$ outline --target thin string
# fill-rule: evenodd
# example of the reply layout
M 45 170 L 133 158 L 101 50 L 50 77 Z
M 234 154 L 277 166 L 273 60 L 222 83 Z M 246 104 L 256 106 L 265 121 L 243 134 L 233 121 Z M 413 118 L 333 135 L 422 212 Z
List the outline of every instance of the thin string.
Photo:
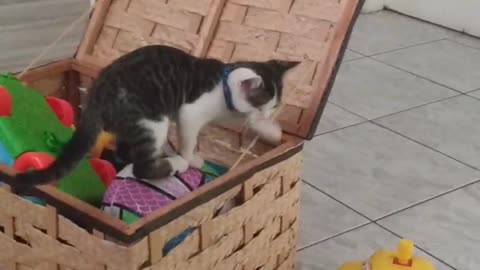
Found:
M 233 170 L 234 168 L 238 166 L 245 156 L 249 153 L 251 153 L 251 149 L 255 146 L 258 141 L 260 137 L 258 134 L 245 149 L 241 149 L 242 154 L 239 157 L 232 166 L 231 166 L 229 170 Z M 283 107 L 283 105 L 280 105 L 280 106 L 271 117 L 272 120 L 275 120 L 278 115 L 280 114 Z M 248 127 L 245 123 L 244 127 L 246 128 L 244 129 L 245 131 L 249 128 Z
M 233 151 L 237 152 L 239 151 L 238 147 L 235 147 L 230 144 L 231 143 L 226 142 L 214 137 L 210 136 L 206 136 L 206 138 L 215 143 L 222 146 L 227 148 Z M 247 151 L 247 154 L 256 158 L 259 156 L 255 153 L 250 151 Z M 240 148 L 243 149 L 247 149 L 245 148 Z M 243 134 L 242 132 L 241 134 Z
M 241 150 L 242 153 L 236 161 L 230 168 L 229 170 L 232 170 L 238 166 L 243 159 L 251 150 L 256 144 L 261 136 L 257 135 L 251 142 L 248 146 L 247 148 Z M 300 83 L 305 81 L 309 75 L 309 73 L 305 72 L 303 77 L 302 80 L 299 80 L 296 85 L 294 89 L 290 91 L 297 91 L 300 84 Z M 272 120 L 275 120 L 277 116 L 279 116 L 283 108 L 283 104 L 280 105 L 280 106 L 271 117 Z M 308 56 L 304 56 L 304 59 L 305 63 L 311 61 L 306 57 Z M 248 128 L 245 124 L 246 129 L 245 130 Z
M 250 150 L 251 149 L 254 147 L 259 139 L 259 138 L 258 134 L 251 142 L 247 148 L 243 150 L 241 150 L 242 154 L 240 156 L 236 161 L 230 168 L 229 170 L 232 170 L 240 164 L 240 163 Z
M 94 9 L 91 5 L 88 10 L 87 10 L 78 18 L 74 21 L 67 27 L 65 29 L 53 42 L 42 50 L 40 54 L 31 61 L 22 71 L 18 77 L 19 78 L 20 78 L 29 70 L 40 60 L 53 48 L 68 34 L 75 28 L 75 26 L 85 19 L 91 12 Z

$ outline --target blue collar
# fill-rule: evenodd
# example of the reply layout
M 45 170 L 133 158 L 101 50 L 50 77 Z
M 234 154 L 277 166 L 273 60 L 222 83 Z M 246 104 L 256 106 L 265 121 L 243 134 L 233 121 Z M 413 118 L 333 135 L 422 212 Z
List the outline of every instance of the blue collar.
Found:
M 233 68 L 230 67 L 226 67 L 223 72 L 222 80 L 223 84 L 223 90 L 225 101 L 227 108 L 231 111 L 236 111 L 235 107 L 233 103 L 232 95 L 230 87 L 228 83 L 228 77 Z

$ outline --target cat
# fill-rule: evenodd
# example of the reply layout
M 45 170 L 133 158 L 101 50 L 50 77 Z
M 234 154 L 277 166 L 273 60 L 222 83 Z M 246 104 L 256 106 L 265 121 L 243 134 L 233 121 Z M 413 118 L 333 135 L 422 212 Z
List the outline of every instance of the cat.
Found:
M 200 129 L 213 120 L 223 118 L 246 117 L 260 134 L 269 134 L 255 122 L 268 120 L 280 103 L 282 95 L 282 79 L 287 71 L 297 66 L 300 62 L 292 61 L 270 60 L 261 62 L 247 61 L 227 63 L 214 59 L 195 57 L 176 48 L 162 45 L 149 45 L 132 51 L 120 57 L 102 70 L 90 88 L 86 107 L 71 139 L 66 143 L 55 161 L 46 169 L 18 174 L 8 182 L 12 183 L 17 191 L 28 190 L 31 186 L 48 183 L 67 175 L 93 146 L 99 133 L 104 130 L 116 135 L 116 151 L 120 159 L 133 163 L 133 173 L 135 177 L 147 179 L 158 179 L 187 170 L 189 166 L 200 168 L 203 164 L 203 159 L 194 153 Z M 162 152 L 162 148 L 166 141 L 171 120 L 177 123 L 179 142 L 179 156 L 165 157 Z M 276 129 L 271 137 L 278 141 L 281 136 L 281 130 L 278 124 L 264 125 Z M 0 178 L 9 178 L 2 173 Z

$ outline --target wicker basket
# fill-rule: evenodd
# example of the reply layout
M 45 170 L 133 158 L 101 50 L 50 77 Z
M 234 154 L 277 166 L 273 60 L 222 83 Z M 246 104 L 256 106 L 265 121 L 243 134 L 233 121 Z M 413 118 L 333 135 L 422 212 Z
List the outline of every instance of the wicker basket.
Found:
M 120 55 L 145 44 L 165 44 L 175 46 L 198 56 L 208 56 L 226 61 L 245 60 L 259 60 L 272 58 L 304 60 L 302 64 L 289 74 L 286 83 L 285 107 L 281 116 L 284 133 L 282 143 L 275 146 L 259 143 L 248 152 L 240 165 L 214 181 L 131 225 L 126 224 L 109 216 L 96 208 L 71 197 L 50 186 L 36 187 L 36 195 L 46 199 L 49 205 L 45 207 L 33 204 L 4 189 L 0 189 L 0 269 L 107 269 L 111 270 L 156 269 L 178 270 L 182 269 L 217 270 L 293 269 L 298 221 L 299 194 L 303 141 L 312 137 L 324 107 L 353 24 L 362 4 L 361 0 L 115 0 L 98 0 L 76 57 L 31 70 L 19 79 L 45 93 L 58 95 L 67 99 L 78 108 L 80 103 L 79 86 L 88 87 L 101 68 Z M 209 160 L 231 167 L 253 138 L 252 134 L 243 134 L 238 127 L 211 125 L 201 132 L 198 148 L 202 156 Z M 189 227 L 194 232 L 164 257 L 162 249 L 166 242 Z M 236 200 L 236 207 L 217 216 L 218 209 L 231 200 Z M 14 174 L 13 169 L 2 166 L 2 170 Z

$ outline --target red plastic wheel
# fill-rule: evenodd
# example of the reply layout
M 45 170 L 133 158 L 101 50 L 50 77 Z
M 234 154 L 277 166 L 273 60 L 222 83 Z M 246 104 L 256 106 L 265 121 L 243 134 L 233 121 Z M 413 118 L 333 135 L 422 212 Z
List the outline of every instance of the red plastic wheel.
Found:
M 6 89 L 0 86 L 0 117 L 4 117 L 9 116 L 11 115 L 11 111 L 12 103 L 10 95 Z
M 13 168 L 17 171 L 21 172 L 25 172 L 29 169 L 39 170 L 47 168 L 54 160 L 49 154 L 40 152 L 27 152 L 22 154 L 14 161 Z
M 113 165 L 109 162 L 105 160 L 97 158 L 92 158 L 88 160 L 90 164 L 96 173 L 100 178 L 106 187 L 110 186 L 117 174 L 116 170 Z
M 74 122 L 74 112 L 72 106 L 66 101 L 65 100 L 54 97 L 45 97 L 46 101 L 54 113 L 62 124 L 68 127 L 72 127 L 71 126 Z

